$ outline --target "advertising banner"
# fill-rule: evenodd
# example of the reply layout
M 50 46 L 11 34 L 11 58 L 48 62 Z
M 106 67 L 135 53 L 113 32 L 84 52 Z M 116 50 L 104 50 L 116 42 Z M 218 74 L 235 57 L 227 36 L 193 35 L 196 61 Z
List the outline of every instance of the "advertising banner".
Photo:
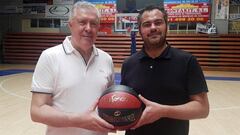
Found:
M 101 14 L 101 23 L 114 23 L 115 17 L 116 12 L 117 14 L 116 4 L 116 0 L 87 0 L 87 1 L 92 3 L 96 5 L 96 6 L 99 10 Z
M 171 22 L 207 22 L 210 18 L 210 12 L 211 12 L 209 3 L 196 3 L 192 4 L 164 4 L 165 10 L 167 11 L 168 15 L 168 21 Z
M 101 14 L 101 21 L 99 22 L 104 23 L 114 23 L 115 17 L 116 12 L 117 14 L 116 5 L 116 4 L 96 4 L 96 6 L 99 10 Z
M 65 19 L 69 17 L 71 7 L 73 6 L 71 5 L 46 5 L 45 17 L 48 18 L 60 18 Z
M 167 4 L 177 4 L 190 3 L 208 3 L 211 1 L 209 0 L 164 0 L 164 3 Z
M 86 0 L 94 4 L 116 4 L 116 0 Z

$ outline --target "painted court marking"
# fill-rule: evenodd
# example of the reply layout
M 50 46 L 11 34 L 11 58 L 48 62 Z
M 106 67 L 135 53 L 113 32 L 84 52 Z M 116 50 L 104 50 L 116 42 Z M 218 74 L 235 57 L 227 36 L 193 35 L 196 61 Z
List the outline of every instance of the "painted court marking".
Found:
M 13 92 L 12 92 L 4 87 L 3 85 L 9 81 L 13 80 L 14 78 L 15 77 L 17 76 L 11 76 L 10 77 L 5 79 L 0 82 L 0 90 L 1 90 L 5 93 L 12 96 L 22 99 L 27 100 L 31 100 L 31 99 L 24 96 L 19 95 Z
M 32 99 L 30 98 L 16 94 L 17 93 L 12 92 L 4 87 L 4 84 L 7 83 L 12 80 L 17 76 L 22 74 L 18 74 L 20 73 L 29 72 L 33 72 L 33 70 L 14 70 L 16 71 L 7 70 L 8 73 L 1 73 L 2 72 L 4 71 L 0 71 L 0 77 L 1 76 L 10 75 L 14 74 L 14 76 L 9 76 L 8 78 L 4 79 L 0 82 L 0 90 L 7 94 L 21 99 L 28 100 L 30 101 Z M 236 81 L 240 81 L 240 78 L 236 77 L 206 77 L 207 80 L 219 80 Z M 216 111 L 225 110 L 240 109 L 240 106 L 232 106 L 228 107 L 224 107 L 212 108 L 209 110 Z M 116 84 L 119 84 L 121 79 L 120 73 L 116 73 L 115 76 L 115 80 Z
M 33 72 L 33 70 L 23 69 L 9 69 L 7 70 L 0 70 L 0 76 L 3 76 L 15 74 L 27 72 Z M 217 80 L 232 81 L 240 81 L 240 77 L 223 77 L 209 76 L 204 77 L 207 79 L 205 80 Z M 121 78 L 120 73 L 115 73 L 115 80 L 116 84 L 119 84 L 121 80 Z

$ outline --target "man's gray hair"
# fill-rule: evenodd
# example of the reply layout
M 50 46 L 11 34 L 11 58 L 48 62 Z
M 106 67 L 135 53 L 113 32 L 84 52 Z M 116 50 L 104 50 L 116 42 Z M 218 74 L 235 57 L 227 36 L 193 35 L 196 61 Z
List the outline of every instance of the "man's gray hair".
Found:
M 86 1 L 77 1 L 73 6 L 70 13 L 69 17 L 69 21 L 75 16 L 78 9 L 86 9 L 95 10 L 97 14 L 97 16 L 100 22 L 100 19 L 101 15 L 99 11 L 94 4 L 91 3 Z

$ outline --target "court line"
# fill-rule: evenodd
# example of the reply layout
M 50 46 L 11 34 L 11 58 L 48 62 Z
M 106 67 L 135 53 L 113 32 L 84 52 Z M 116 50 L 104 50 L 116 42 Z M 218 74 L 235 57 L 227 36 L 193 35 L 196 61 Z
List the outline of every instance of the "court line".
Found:
M 27 100 L 31 100 L 31 98 L 28 98 L 24 96 L 22 96 L 10 91 L 3 87 L 3 84 L 9 81 L 15 79 L 11 77 L 14 77 L 12 76 L 8 77 L 10 78 L 5 79 L 4 78 L 2 82 L 0 82 L 0 90 L 9 95 L 17 97 L 21 99 Z
M 3 76 L 15 74 L 26 72 L 32 72 L 35 70 L 23 69 L 8 69 L 6 70 L 0 70 L 0 76 Z
M 9 76 L 9 78 L 1 80 L 3 81 L 1 82 L 0 83 L 0 90 L 7 94 L 9 94 L 9 95 L 17 97 L 25 100 L 29 100 L 30 102 L 31 98 L 28 98 L 24 96 L 22 96 L 10 91 L 3 87 L 3 84 L 9 81 L 15 79 L 11 77 L 13 77 L 17 76 L 22 74 L 22 73 L 20 74 L 14 74 L 14 76 Z M 240 106 L 232 106 L 228 107 L 222 107 L 214 108 L 210 108 L 211 111 L 215 111 L 228 110 L 236 109 L 240 109 Z
M 229 107 L 225 107 L 213 108 L 209 110 L 214 111 L 228 110 L 240 109 L 240 106 L 231 106 Z
M 32 72 L 35 70 L 25 69 L 9 69 L 5 70 L 0 70 L 0 76 L 4 76 L 9 75 L 22 73 L 27 72 Z M 212 76 L 205 76 L 205 79 L 208 80 L 218 80 L 222 81 L 220 80 L 225 81 L 240 81 L 240 77 L 228 77 Z M 115 80 L 117 84 L 119 84 L 121 79 L 121 76 L 119 72 L 116 72 L 115 75 Z

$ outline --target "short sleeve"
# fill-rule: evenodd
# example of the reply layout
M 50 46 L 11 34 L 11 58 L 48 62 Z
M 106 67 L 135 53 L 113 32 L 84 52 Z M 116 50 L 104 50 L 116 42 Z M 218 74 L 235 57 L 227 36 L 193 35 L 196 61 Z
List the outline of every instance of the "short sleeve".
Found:
M 54 92 L 53 91 L 54 81 L 54 74 L 53 70 L 54 64 L 46 52 L 47 51 L 43 51 L 43 52 L 39 58 L 39 59 L 35 68 L 32 79 L 32 92 L 50 93 Z
M 192 56 L 190 59 L 189 63 L 188 63 L 187 80 L 187 84 L 189 95 L 192 95 L 197 94 L 203 92 L 208 92 L 208 89 L 204 75 L 200 66 L 196 58 L 197 57 Z

